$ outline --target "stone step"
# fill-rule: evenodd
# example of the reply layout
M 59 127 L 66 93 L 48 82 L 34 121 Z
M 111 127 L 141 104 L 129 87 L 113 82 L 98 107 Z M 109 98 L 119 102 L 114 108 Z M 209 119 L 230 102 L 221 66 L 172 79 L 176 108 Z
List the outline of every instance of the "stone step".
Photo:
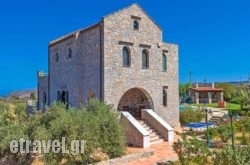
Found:
M 157 137 L 158 136 L 159 137 L 160 136 L 157 132 L 153 131 L 150 133 L 150 137 Z
M 157 137 L 153 137 L 155 138 L 150 138 L 150 142 L 151 144 L 154 143 L 163 142 L 165 140 L 163 138 Z
M 209 122 L 216 122 L 214 123 L 221 121 L 221 117 L 213 116 L 214 117 L 210 118 Z
M 139 123 L 148 131 L 150 135 L 149 134 L 150 138 L 150 142 L 151 144 L 154 143 L 163 142 L 164 140 L 155 129 L 150 126 L 151 125 L 146 122 L 142 120 L 138 120 Z

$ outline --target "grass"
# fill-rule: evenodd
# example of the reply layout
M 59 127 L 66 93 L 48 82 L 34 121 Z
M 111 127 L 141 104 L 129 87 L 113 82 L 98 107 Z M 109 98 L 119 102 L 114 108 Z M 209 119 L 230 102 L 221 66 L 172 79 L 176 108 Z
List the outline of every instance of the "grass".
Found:
M 241 108 L 239 104 L 229 103 L 227 103 L 226 108 L 226 109 L 231 110 L 240 110 Z
M 230 110 L 240 110 L 240 108 L 241 108 L 239 104 L 229 103 L 227 103 L 225 109 Z M 212 103 L 208 104 L 191 104 L 194 106 L 198 106 L 196 107 L 202 108 L 203 106 L 208 107 L 218 108 L 218 103 Z

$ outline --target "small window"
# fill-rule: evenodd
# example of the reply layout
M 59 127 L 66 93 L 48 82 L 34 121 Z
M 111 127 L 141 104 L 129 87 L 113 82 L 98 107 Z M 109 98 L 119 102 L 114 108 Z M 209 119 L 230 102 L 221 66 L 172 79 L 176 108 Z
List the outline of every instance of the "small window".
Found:
M 66 102 L 66 92 L 64 91 L 62 91 L 61 100 L 61 102 L 65 104 Z
M 72 49 L 70 47 L 68 50 L 68 56 L 66 57 L 71 58 L 72 54 Z
M 167 106 L 167 93 L 166 89 L 163 89 L 163 106 Z
M 165 54 L 163 52 L 162 57 L 162 70 L 165 71 L 167 70 L 167 59 Z
M 134 30 L 139 30 L 139 22 L 136 20 L 133 21 L 133 26 Z
M 55 61 L 58 62 L 59 60 L 59 55 L 58 51 L 55 55 Z
M 144 69 L 149 68 L 149 57 L 148 52 L 145 48 L 142 52 L 142 68 Z
M 122 60 L 123 66 L 128 67 L 130 66 L 130 60 L 131 62 L 130 57 L 130 51 L 128 47 L 123 47 L 122 56 Z

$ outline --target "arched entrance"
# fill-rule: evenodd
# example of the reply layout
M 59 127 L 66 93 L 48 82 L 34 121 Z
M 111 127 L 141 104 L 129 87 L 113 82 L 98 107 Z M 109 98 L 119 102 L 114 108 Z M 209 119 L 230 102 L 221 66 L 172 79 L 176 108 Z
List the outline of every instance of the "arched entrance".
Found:
M 118 105 L 118 110 L 121 111 L 127 111 L 137 119 L 141 119 L 141 109 L 147 108 L 152 109 L 154 108 L 153 101 L 151 97 L 147 91 L 141 88 L 132 88 L 125 92 L 125 93 L 121 98 Z

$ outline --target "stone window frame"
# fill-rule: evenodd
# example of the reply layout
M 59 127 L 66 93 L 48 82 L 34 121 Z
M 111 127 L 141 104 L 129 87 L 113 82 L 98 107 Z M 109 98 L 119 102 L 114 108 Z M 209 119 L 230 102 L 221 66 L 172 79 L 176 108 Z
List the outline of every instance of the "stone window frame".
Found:
M 57 51 L 55 54 L 55 61 L 58 62 L 59 60 L 59 53 Z
M 139 30 L 140 25 L 139 22 L 141 19 L 141 17 L 133 15 L 131 15 L 131 19 L 133 20 L 133 30 Z
M 142 69 L 148 69 L 149 67 L 149 51 L 147 49 L 143 49 L 142 52 Z
M 133 22 L 133 29 L 135 30 L 139 30 L 139 21 L 135 19 Z
M 168 106 L 168 90 L 167 92 L 168 86 L 163 86 L 162 93 L 163 91 L 163 98 L 162 96 L 163 100 L 163 105 L 164 107 Z
M 71 58 L 72 56 L 72 49 L 70 48 L 68 48 L 68 51 L 67 58 Z
M 122 66 L 125 67 L 131 67 L 131 51 L 129 47 L 127 46 L 123 46 L 122 51 Z
M 166 53 L 163 52 L 162 55 L 162 71 L 165 72 L 167 71 L 167 57 Z

